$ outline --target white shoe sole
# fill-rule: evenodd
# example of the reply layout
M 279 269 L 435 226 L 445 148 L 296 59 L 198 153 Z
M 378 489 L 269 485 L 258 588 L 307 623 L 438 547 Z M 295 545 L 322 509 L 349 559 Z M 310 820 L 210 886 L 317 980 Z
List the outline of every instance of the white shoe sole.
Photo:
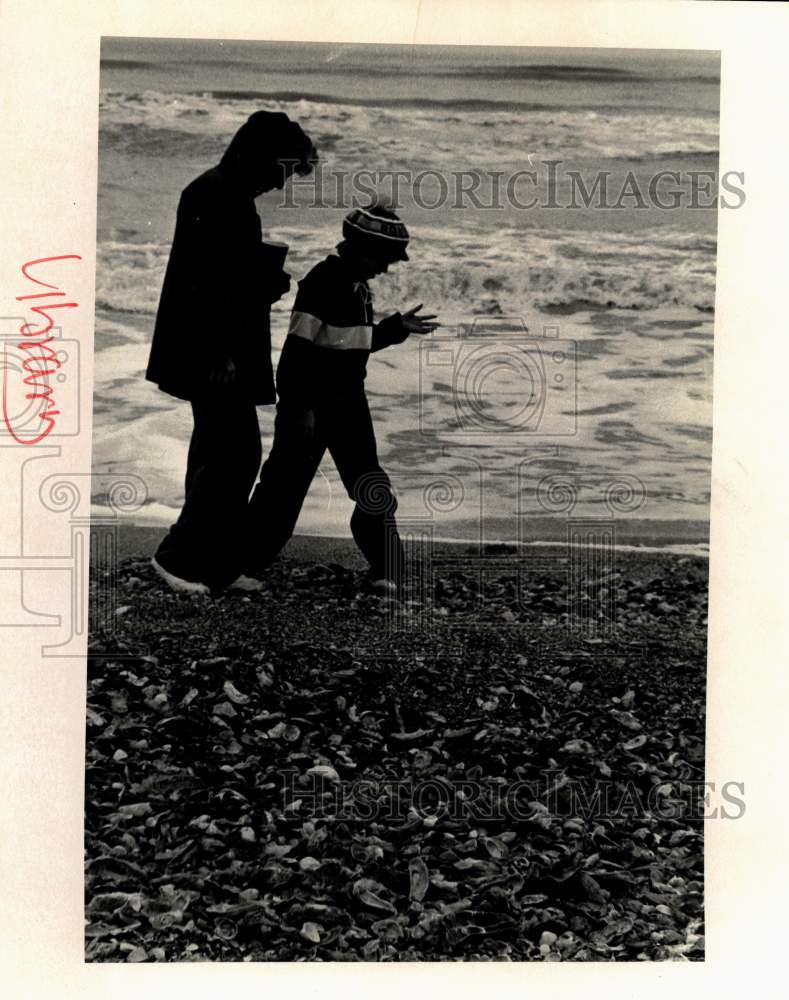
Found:
M 160 577 L 176 592 L 205 595 L 210 595 L 210 590 L 207 585 L 198 582 L 188 581 L 178 577 L 170 573 L 161 566 L 154 557 L 151 560 L 151 564 Z
M 257 579 L 241 574 L 234 582 L 229 585 L 228 589 L 237 591 L 256 592 L 263 589 L 263 583 Z

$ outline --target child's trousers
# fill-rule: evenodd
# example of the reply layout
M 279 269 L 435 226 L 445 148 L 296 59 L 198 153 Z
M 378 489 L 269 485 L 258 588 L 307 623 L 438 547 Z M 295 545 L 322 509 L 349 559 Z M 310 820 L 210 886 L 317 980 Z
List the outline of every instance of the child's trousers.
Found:
M 389 479 L 379 464 L 372 420 L 363 386 L 320 398 L 314 405 L 315 427 L 312 441 L 305 438 L 298 419 L 282 404 L 278 405 L 273 444 L 250 502 L 251 561 L 247 571 L 258 572 L 272 562 L 293 533 L 303 502 L 325 451 L 329 450 L 348 495 L 356 503 L 350 522 L 353 537 L 369 564 L 373 578 L 387 578 L 397 582 L 402 578 L 403 551 L 394 516 L 397 505 Z

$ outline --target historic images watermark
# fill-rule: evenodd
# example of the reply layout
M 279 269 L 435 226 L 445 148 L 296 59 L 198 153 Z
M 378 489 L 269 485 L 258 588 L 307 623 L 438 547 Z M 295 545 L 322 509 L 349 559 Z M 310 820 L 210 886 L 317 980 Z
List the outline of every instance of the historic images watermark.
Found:
M 675 821 L 693 821 L 742 818 L 746 811 L 744 782 L 731 780 L 718 782 L 690 776 L 645 787 L 633 779 L 615 780 L 604 778 L 583 781 L 570 778 L 559 770 L 545 769 L 535 778 L 503 782 L 494 780 L 453 780 L 440 776 L 423 776 L 418 771 L 428 769 L 432 755 L 429 748 L 412 750 L 413 777 L 401 779 L 342 778 L 331 765 L 315 765 L 303 773 L 294 768 L 279 772 L 283 814 L 294 819 L 423 824 L 431 827 L 439 821 L 471 821 L 478 823 L 530 822 L 543 828 L 556 822 L 634 819 L 649 817 Z
M 746 203 L 745 172 L 731 170 L 720 174 L 717 169 L 679 170 L 664 168 L 652 172 L 573 169 L 565 166 L 563 160 L 545 159 L 532 163 L 530 158 L 529 167 L 510 171 L 469 169 L 451 171 L 380 169 L 343 170 L 321 164 L 308 176 L 295 178 L 283 189 L 278 208 L 319 208 L 348 209 L 363 206 L 375 198 L 387 200 L 396 210 L 411 202 L 420 209 L 485 210 L 581 209 L 632 210 L 738 209 Z M 293 161 L 282 160 L 283 166 L 292 166 Z

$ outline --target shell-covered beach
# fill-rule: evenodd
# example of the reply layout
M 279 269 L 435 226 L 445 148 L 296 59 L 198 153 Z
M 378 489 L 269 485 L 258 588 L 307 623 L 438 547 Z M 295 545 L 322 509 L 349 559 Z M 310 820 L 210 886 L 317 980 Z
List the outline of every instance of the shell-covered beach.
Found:
M 89 961 L 317 961 L 518 960 L 554 961 L 701 960 L 704 954 L 703 869 L 704 753 L 707 559 L 658 553 L 620 553 L 613 578 L 584 580 L 584 616 L 570 615 L 567 565 L 561 559 L 524 560 L 496 546 L 480 553 L 449 545 L 435 550 L 435 574 L 419 599 L 398 605 L 365 592 L 359 562 L 346 544 L 301 538 L 272 570 L 261 593 L 209 599 L 173 595 L 150 568 L 144 535 L 125 538 L 112 624 L 94 622 L 88 652 L 86 812 L 86 954 Z M 614 607 L 613 630 L 599 630 L 601 609 Z M 483 578 L 473 569 L 486 560 Z

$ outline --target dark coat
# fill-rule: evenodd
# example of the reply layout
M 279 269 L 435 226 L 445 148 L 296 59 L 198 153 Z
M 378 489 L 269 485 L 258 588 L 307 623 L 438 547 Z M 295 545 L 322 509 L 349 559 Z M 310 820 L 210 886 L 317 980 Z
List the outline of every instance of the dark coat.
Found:
M 333 393 L 362 388 L 366 375 L 366 366 L 370 353 L 391 345 L 402 343 L 409 335 L 398 312 L 375 323 L 370 289 L 366 282 L 356 279 L 344 259 L 335 254 L 318 263 L 300 282 L 291 317 L 289 332 L 283 347 L 277 371 L 277 386 L 281 409 L 303 412 L 312 408 L 317 400 Z
M 261 241 L 261 224 L 251 193 L 242 193 L 231 172 L 219 166 L 204 173 L 184 189 L 178 207 L 175 232 L 158 308 L 146 377 L 172 396 L 189 400 L 199 398 L 210 386 L 209 373 L 214 366 L 232 359 L 237 370 L 233 393 L 245 396 L 259 405 L 276 401 L 271 360 L 270 307 L 277 275 L 269 272 Z

